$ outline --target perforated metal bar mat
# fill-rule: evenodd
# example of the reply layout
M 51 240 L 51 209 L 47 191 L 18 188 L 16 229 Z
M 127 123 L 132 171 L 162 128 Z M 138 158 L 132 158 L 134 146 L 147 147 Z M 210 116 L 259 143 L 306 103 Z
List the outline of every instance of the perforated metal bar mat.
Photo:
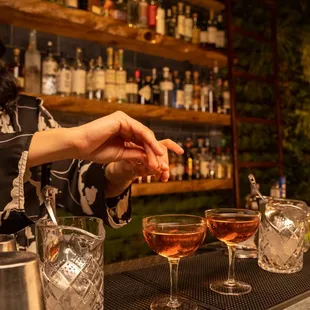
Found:
M 221 253 L 217 252 L 213 252 L 204 255 L 200 255 L 193 257 L 181 260 L 180 266 L 179 291 L 181 295 L 186 296 L 196 301 L 201 309 L 250 310 L 265 310 L 273 307 L 310 290 L 310 253 L 306 253 L 305 257 L 304 266 L 301 272 L 290 275 L 286 275 L 276 274 L 264 271 L 257 266 L 257 260 L 251 259 L 240 259 L 236 260 L 236 279 L 244 281 L 252 285 L 252 293 L 242 296 L 225 296 L 212 292 L 209 288 L 209 283 L 218 280 L 225 279 L 227 275 L 228 262 L 228 258 Z M 143 268 L 125 272 L 121 274 L 113 274 L 106 277 L 105 282 L 106 292 L 105 290 L 106 309 L 111 310 L 141 310 L 148 309 L 152 299 L 163 296 L 169 292 L 169 263 Z

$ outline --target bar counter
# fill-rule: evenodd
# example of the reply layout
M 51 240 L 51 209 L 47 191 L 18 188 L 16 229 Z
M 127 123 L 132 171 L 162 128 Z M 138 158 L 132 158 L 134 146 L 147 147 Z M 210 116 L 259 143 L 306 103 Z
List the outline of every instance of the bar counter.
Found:
M 179 295 L 194 300 L 198 305 L 198 309 L 226 310 L 263 310 L 267 309 L 274 310 L 297 310 L 310 309 L 310 253 L 304 253 L 304 268 L 298 273 L 287 275 L 272 273 L 262 270 L 257 264 L 257 259 L 236 259 L 236 280 L 241 280 L 251 284 L 253 290 L 249 294 L 241 296 L 225 296 L 212 292 L 209 287 L 210 282 L 226 278 L 228 269 L 228 258 L 222 251 L 216 250 L 211 252 L 202 251 L 191 257 L 181 259 L 179 271 Z M 159 256 L 151 256 L 145 258 L 113 264 L 105 266 L 105 310 L 147 310 L 154 299 L 169 295 L 169 268 L 167 260 Z

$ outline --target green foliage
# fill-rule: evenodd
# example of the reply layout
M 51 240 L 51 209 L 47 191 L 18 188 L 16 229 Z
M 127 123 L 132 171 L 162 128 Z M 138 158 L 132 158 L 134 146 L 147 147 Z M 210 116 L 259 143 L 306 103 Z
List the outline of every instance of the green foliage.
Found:
M 310 204 L 310 126 L 310 91 L 309 87 L 310 77 L 310 10 L 308 1 L 291 1 L 278 2 L 278 23 L 277 27 L 278 43 L 278 52 L 280 59 L 280 70 L 282 111 L 284 139 L 283 143 L 285 154 L 285 173 L 287 177 L 287 196 L 304 200 Z M 237 87 L 237 112 L 242 115 L 269 118 L 275 118 L 274 109 L 273 88 L 268 85 L 250 82 L 246 83 L 238 80 Z M 244 124 L 239 127 L 239 140 L 241 151 L 239 155 L 240 159 L 248 161 L 275 159 L 277 155 L 276 143 L 277 139 L 276 132 L 271 132 L 267 126 L 260 128 Z M 239 60 L 236 66 L 240 70 L 245 70 L 253 74 L 272 75 L 272 51 L 269 46 L 249 40 L 245 38 L 237 37 L 234 43 Z M 234 8 L 235 23 L 246 29 L 258 32 L 270 39 L 270 31 L 268 23 L 269 12 L 254 0 L 249 1 L 244 0 L 239 2 Z M 256 178 L 263 186 L 262 191 L 268 195 L 271 180 L 277 178 L 277 171 L 268 169 L 254 171 Z M 248 191 L 247 174 L 251 171 L 242 171 L 240 175 L 241 199 Z

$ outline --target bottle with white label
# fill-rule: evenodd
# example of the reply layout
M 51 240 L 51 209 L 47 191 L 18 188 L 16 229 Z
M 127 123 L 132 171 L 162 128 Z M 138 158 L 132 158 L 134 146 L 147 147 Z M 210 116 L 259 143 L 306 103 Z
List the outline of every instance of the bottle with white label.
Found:
M 202 19 L 200 31 L 200 47 L 203 48 L 207 48 L 208 46 L 208 22 L 206 16 L 203 16 Z
M 53 44 L 50 40 L 47 44 L 47 55 L 44 59 L 42 65 L 42 94 L 45 95 L 54 95 L 57 93 L 56 82 L 57 63 L 52 53 Z
M 76 59 L 73 66 L 72 71 L 72 95 L 78 96 L 80 97 L 84 97 L 86 93 L 86 69 L 85 65 L 82 60 L 82 52 L 81 48 L 77 48 L 76 51 Z
M 95 98 L 98 100 L 102 100 L 104 99 L 105 85 L 105 71 L 104 69 L 102 56 L 98 56 L 96 62 L 96 66 L 94 70 L 93 80 L 94 86 Z
M 183 2 L 179 2 L 178 5 L 178 10 L 177 23 L 176 34 L 176 38 L 181 39 L 185 38 L 184 37 L 184 33 L 185 19 L 184 10 L 184 6 Z
M 124 53 L 123 49 L 119 49 L 117 55 L 118 53 L 118 58 L 117 56 L 115 64 L 116 76 L 116 98 L 118 103 L 123 103 L 127 101 L 126 94 L 126 93 L 127 72 L 124 68 Z
M 147 28 L 148 26 L 148 7 L 149 5 L 147 1 L 145 0 L 141 0 L 139 3 L 139 27 L 142 28 Z
M 216 46 L 217 27 L 217 22 L 214 17 L 214 11 L 212 8 L 210 11 L 210 17 L 208 23 L 208 47 L 211 48 L 215 48 Z
M 163 79 L 160 83 L 160 105 L 167 107 L 168 107 L 172 106 L 173 86 L 170 75 L 170 70 L 168 67 L 164 67 L 163 70 Z
M 78 0 L 65 0 L 65 3 L 66 7 L 74 8 L 77 9 L 78 7 Z
M 184 31 L 184 40 L 187 42 L 191 42 L 192 38 L 193 20 L 191 16 L 191 7 L 188 5 L 186 5 L 185 10 Z
M 184 93 L 183 86 L 181 80 L 177 71 L 174 71 L 174 78 L 173 82 L 174 82 L 173 96 L 173 100 L 172 105 L 174 108 L 183 109 L 184 107 Z
M 201 91 L 200 106 L 200 110 L 203 112 L 209 111 L 209 85 L 207 81 L 207 76 L 206 74 L 203 78 L 201 86 Z
M 223 17 L 222 13 L 218 13 L 220 14 L 217 17 L 217 25 L 216 40 L 215 45 L 216 43 L 216 48 L 220 49 L 224 49 L 226 45 L 226 39 L 225 32 L 224 28 Z
M 130 77 L 128 80 L 128 82 L 126 84 L 126 90 L 127 102 L 130 103 L 137 103 L 138 101 L 138 85 L 134 77 Z
M 91 100 L 95 98 L 95 83 L 94 79 L 95 79 L 94 75 L 95 65 L 95 61 L 94 59 L 90 59 L 89 64 L 89 66 L 86 79 L 86 98 Z
M 15 48 L 13 51 L 13 60 L 10 64 L 9 67 L 14 76 L 17 81 L 19 90 L 21 90 L 21 92 L 24 88 L 24 72 L 23 67 L 20 60 L 20 50 L 19 48 Z
M 108 102 L 112 102 L 115 98 L 116 94 L 115 89 L 115 81 L 116 79 L 115 70 L 113 66 L 113 48 L 107 48 L 107 67 L 105 73 L 105 98 Z
M 64 53 L 62 53 L 60 61 L 56 75 L 56 79 L 57 93 L 58 94 L 62 96 L 70 96 L 71 92 L 72 80 L 72 73 L 68 64 Z
M 162 35 L 165 35 L 166 25 L 165 10 L 162 5 L 162 1 L 159 1 L 159 5 L 156 12 L 156 32 Z
M 186 110 L 188 110 L 192 107 L 193 99 L 193 84 L 191 76 L 191 71 L 186 71 L 185 74 L 184 85 L 183 90 L 184 88 L 184 105 Z
M 152 93 L 152 87 L 151 83 L 152 79 L 151 76 L 147 76 L 146 75 L 145 80 L 141 86 L 140 90 L 139 88 L 140 103 L 144 105 L 145 104 L 149 104 L 151 103 Z
M 35 94 L 40 94 L 41 90 L 41 83 L 40 79 L 41 75 L 41 57 L 40 53 L 37 49 L 36 38 L 36 30 L 32 30 L 30 33 L 29 46 L 25 54 L 25 92 Z

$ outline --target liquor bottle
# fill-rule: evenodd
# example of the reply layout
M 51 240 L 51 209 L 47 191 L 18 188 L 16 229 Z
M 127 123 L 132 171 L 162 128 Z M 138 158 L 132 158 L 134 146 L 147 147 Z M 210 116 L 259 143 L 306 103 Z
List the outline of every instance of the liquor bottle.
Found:
M 177 155 L 173 152 L 169 152 L 169 166 L 170 176 L 169 180 L 172 181 L 176 181 L 177 179 Z
M 78 0 L 65 0 L 65 5 L 66 7 L 78 9 Z
M 103 100 L 105 97 L 105 71 L 104 69 L 102 56 L 98 56 L 96 62 L 96 66 L 93 73 L 93 81 L 95 97 L 98 100 Z
M 217 113 L 220 114 L 224 114 L 223 97 L 223 85 L 222 78 L 218 77 L 220 78 L 217 78 L 215 90 L 215 99 L 217 107 Z
M 280 198 L 286 198 L 286 177 L 284 176 L 280 177 L 279 178 L 279 182 L 280 194 Z
M 138 25 L 139 21 L 139 0 L 128 0 L 127 5 L 127 20 L 129 27 L 135 27 Z
M 192 180 L 193 174 L 193 158 L 191 153 L 191 149 L 193 145 L 192 139 L 189 137 L 187 138 L 186 139 L 185 145 L 184 160 L 185 171 L 184 178 L 186 180 Z
M 157 76 L 157 72 L 156 68 L 153 68 L 152 71 L 152 77 L 151 86 L 152 90 L 151 99 L 151 104 L 158 105 L 159 105 L 160 101 L 160 87 L 159 82 Z
M 171 81 L 170 76 L 169 74 L 170 70 L 168 67 L 164 67 L 163 70 L 163 79 L 160 83 L 160 105 L 167 107 L 169 107 L 172 105 L 173 85 L 172 81 Z
M 138 85 L 134 77 L 129 77 L 128 81 L 126 84 L 126 90 L 127 102 L 130 103 L 138 103 Z
M 152 79 L 151 76 L 146 76 L 143 85 L 138 92 L 140 97 L 140 103 L 143 104 L 150 104 L 151 100 L 152 87 L 151 82 Z
M 184 28 L 184 40 L 187 42 L 191 42 L 192 40 L 193 21 L 193 20 L 191 16 L 191 7 L 188 5 L 186 5 L 185 7 L 185 11 Z
M 210 70 L 209 73 L 209 81 L 208 85 L 209 99 L 208 101 L 209 105 L 209 113 L 215 113 L 217 110 L 216 104 L 214 98 L 214 74 L 212 70 Z
M 78 0 L 78 7 L 80 10 L 84 10 L 87 11 L 88 9 L 88 0 Z
M 16 48 L 13 51 L 13 61 L 11 62 L 9 66 L 10 70 L 13 74 L 17 82 L 19 90 L 24 90 L 24 72 L 23 68 L 21 64 L 20 57 L 20 49 Z
M 40 94 L 41 90 L 41 84 L 40 80 L 41 72 L 41 56 L 36 46 L 36 30 L 32 30 L 30 33 L 29 45 L 28 49 L 25 54 L 25 92 L 30 93 L 36 94 Z
M 228 80 L 225 80 L 223 86 L 223 102 L 224 114 L 229 114 L 231 113 L 231 109 L 230 92 L 229 87 Z
M 111 17 L 113 14 L 114 6 L 114 2 L 113 2 L 110 0 L 104 0 L 104 3 L 101 10 L 101 15 L 107 17 Z
M 82 96 L 84 97 L 86 93 L 86 68 L 82 60 L 82 52 L 81 48 L 77 48 L 76 51 L 76 59 L 73 66 L 72 73 L 72 94 L 76 96 Z
M 215 48 L 216 43 L 217 27 L 217 23 L 215 19 L 214 18 L 214 11 L 212 8 L 210 11 L 210 17 L 208 23 L 208 47 L 211 48 Z
M 72 73 L 69 65 L 66 60 L 65 54 L 63 53 L 62 52 L 60 61 L 56 75 L 57 94 L 58 94 L 62 96 L 70 96 L 71 94 L 72 80 Z
M 184 11 L 184 6 L 183 2 L 178 2 L 178 8 L 177 23 L 176 34 L 176 38 L 181 39 L 185 38 L 184 37 L 184 29 L 185 17 L 183 9 Z
M 191 71 L 186 71 L 185 74 L 184 85 L 183 90 L 184 88 L 184 105 L 186 110 L 188 110 L 192 108 L 193 98 L 193 85 L 191 77 Z
M 198 25 L 198 15 L 199 14 L 195 13 L 193 15 L 193 21 L 192 38 L 192 43 L 195 44 L 199 44 L 200 42 L 200 29 Z
M 147 28 L 148 26 L 148 7 L 149 5 L 147 1 L 145 0 L 140 0 L 139 7 L 139 27 L 142 28 Z
M 208 111 L 209 113 L 209 84 L 207 80 L 207 74 L 205 74 L 202 81 L 201 87 L 201 91 L 200 108 L 202 112 L 204 112 Z
M 226 178 L 230 179 L 232 178 L 233 170 L 232 159 L 231 152 L 230 148 L 227 148 L 226 151 Z
M 169 8 L 167 11 L 166 28 L 166 33 L 167 35 L 172 37 L 176 37 L 177 23 L 177 8 L 176 6 L 172 6 L 170 10 Z
M 165 26 L 165 10 L 162 5 L 162 0 L 160 0 L 159 3 L 159 5 L 157 9 L 156 16 L 156 32 L 162 35 L 165 35 L 166 31 Z
M 89 62 L 89 68 L 86 77 L 86 98 L 91 100 L 95 98 L 95 92 L 96 88 L 95 81 L 95 72 L 94 74 L 95 68 L 95 61 L 94 59 L 90 59 Z M 96 98 L 99 99 L 103 99 L 101 98 Z
M 194 80 L 193 81 L 193 109 L 196 111 L 198 111 L 200 106 L 201 100 L 201 86 L 199 78 L 199 73 L 198 71 L 194 71 L 193 76 Z
M 209 164 L 209 178 L 214 179 L 216 176 L 216 163 L 215 154 L 214 150 L 210 150 L 210 154 L 209 157 L 210 155 Z
M 135 69 L 134 74 L 135 81 L 138 87 L 138 96 L 137 100 L 138 99 L 135 103 L 140 103 L 141 99 L 141 97 L 139 93 L 139 92 L 143 85 L 143 81 L 141 79 L 141 72 L 140 70 L 136 70 Z
M 93 13 L 98 15 L 102 15 L 102 1 L 100 0 L 88 0 L 90 1 L 89 10 Z M 126 10 L 127 12 L 127 7 Z
M 117 71 L 116 72 L 116 98 L 118 103 L 123 103 L 127 101 L 126 96 L 126 90 L 127 74 L 126 70 L 124 68 L 124 53 L 123 49 L 119 49 L 118 52 L 118 67 L 117 65 L 115 66 Z
M 182 82 L 180 77 L 178 76 L 180 75 L 176 75 L 174 78 L 174 88 L 173 93 L 174 91 L 173 98 L 173 102 L 172 106 L 175 108 L 179 109 L 183 109 L 184 107 L 184 92 Z
M 53 44 L 50 40 L 47 44 L 47 55 L 44 59 L 42 65 L 42 94 L 45 95 L 55 95 L 57 92 L 56 81 L 57 63 L 52 53 Z
M 148 7 L 148 25 L 149 29 L 155 30 L 156 28 L 156 16 L 157 12 L 158 4 L 156 0 L 151 0 Z
M 105 98 L 108 102 L 112 102 L 114 100 L 115 96 L 115 79 L 116 75 L 115 74 L 115 70 L 113 66 L 113 48 L 107 48 L 106 53 L 107 51 L 107 66 L 105 72 L 105 87 L 104 92 Z
M 206 16 L 203 16 L 202 23 L 201 22 L 200 37 L 200 47 L 203 48 L 207 48 L 208 46 L 208 24 Z
M 112 17 L 115 19 L 122 21 L 127 21 L 127 5 L 125 1 L 123 0 L 117 0 L 115 4 L 114 9 L 112 13 Z
M 202 179 L 206 179 L 209 178 L 209 165 L 208 154 L 205 147 L 201 149 L 200 160 L 200 174 Z
M 184 179 L 184 175 L 185 171 L 183 155 L 177 155 L 177 179 L 178 181 L 182 181 Z
M 215 41 L 216 48 L 220 49 L 224 49 L 226 45 L 225 34 L 224 28 L 223 17 L 222 13 L 219 13 L 217 17 L 217 24 L 216 39 L 216 43 Z
M 193 178 L 196 180 L 198 180 L 202 178 L 200 171 L 200 154 L 196 152 L 194 152 L 193 157 Z
M 222 160 L 221 153 L 221 148 L 219 147 L 217 147 L 216 151 L 215 168 L 215 178 L 219 179 L 223 179 L 225 175 L 225 171 L 224 164 Z

